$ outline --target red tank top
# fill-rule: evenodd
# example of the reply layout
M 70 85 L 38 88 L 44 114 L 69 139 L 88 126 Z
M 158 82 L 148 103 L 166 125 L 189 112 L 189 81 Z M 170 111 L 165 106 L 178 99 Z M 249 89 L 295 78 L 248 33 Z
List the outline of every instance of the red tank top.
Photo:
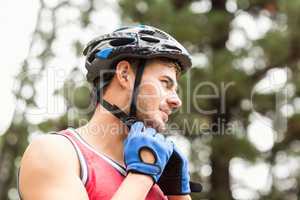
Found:
M 77 153 L 80 162 L 81 168 L 80 176 L 85 187 L 90 200 L 110 200 L 119 187 L 122 182 L 126 176 L 126 172 L 125 168 L 117 163 L 106 156 L 94 150 L 94 148 L 84 141 L 76 131 L 72 127 L 67 129 L 59 132 L 59 134 L 63 135 L 69 139 L 73 145 Z M 167 198 L 163 193 L 159 187 L 156 183 L 151 189 L 147 195 L 146 200 L 167 200 Z

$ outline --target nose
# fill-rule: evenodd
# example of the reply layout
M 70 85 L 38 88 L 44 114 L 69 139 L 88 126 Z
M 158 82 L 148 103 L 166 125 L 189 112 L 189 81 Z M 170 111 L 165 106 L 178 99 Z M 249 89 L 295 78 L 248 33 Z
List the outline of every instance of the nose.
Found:
M 176 94 L 178 93 L 176 93 L 171 95 L 167 98 L 167 102 L 170 108 L 173 110 L 178 108 L 181 107 L 182 103 L 182 102 L 178 95 Z

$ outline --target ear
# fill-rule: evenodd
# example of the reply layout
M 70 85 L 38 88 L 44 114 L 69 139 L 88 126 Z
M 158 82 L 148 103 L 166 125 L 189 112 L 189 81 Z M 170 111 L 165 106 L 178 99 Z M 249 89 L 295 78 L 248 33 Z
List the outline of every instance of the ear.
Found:
M 119 62 L 118 63 L 116 67 L 116 78 L 121 87 L 125 89 L 128 88 L 128 89 L 131 88 L 132 84 L 131 82 L 132 82 L 134 74 L 130 63 L 128 61 L 124 60 L 123 60 Z

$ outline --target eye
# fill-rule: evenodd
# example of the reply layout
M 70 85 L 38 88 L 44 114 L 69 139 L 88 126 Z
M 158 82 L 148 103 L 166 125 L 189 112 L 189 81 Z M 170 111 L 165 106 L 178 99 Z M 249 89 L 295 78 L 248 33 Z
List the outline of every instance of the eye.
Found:
M 170 86 L 169 81 L 167 80 L 161 80 L 162 84 L 165 88 L 169 88 Z

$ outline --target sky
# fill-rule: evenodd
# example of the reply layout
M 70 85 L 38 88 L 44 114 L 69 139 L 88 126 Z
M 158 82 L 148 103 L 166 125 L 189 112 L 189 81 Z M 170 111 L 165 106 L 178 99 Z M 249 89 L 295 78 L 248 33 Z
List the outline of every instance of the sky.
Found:
M 0 74 L 0 89 L 2 97 L 0 107 L 0 134 L 4 132 L 8 127 L 12 119 L 13 113 L 15 106 L 14 98 L 11 92 L 14 86 L 14 76 L 18 71 L 20 64 L 24 59 L 28 52 L 31 34 L 35 26 L 36 16 L 37 16 L 38 2 L 37 0 L 31 0 L 29 5 L 28 1 L 23 1 L 12 0 L 1 2 L 0 13 L 1 36 L 0 39 L 0 56 L 1 54 L 0 64 L 2 71 Z
M 0 89 L 2 96 L 0 107 L 0 134 L 5 132 L 11 122 L 15 106 L 14 97 L 12 93 L 15 84 L 14 77 L 20 68 L 20 64 L 27 56 L 32 33 L 35 26 L 38 8 L 39 8 L 38 0 L 31 0 L 30 4 L 26 1 L 9 0 L 1 3 L 0 12 L 1 37 L 0 38 L 0 66 L 2 70 L 0 74 Z M 252 165 L 240 159 L 234 159 L 231 163 L 231 172 L 233 177 L 251 188 L 264 190 L 270 186 L 270 180 L 268 176 L 269 168 L 265 163 L 259 163 Z M 265 152 L 272 148 L 275 138 L 271 122 L 265 119 L 254 117 L 248 129 L 248 135 L 249 139 L 260 151 Z M 254 22 L 250 17 L 245 14 L 233 22 L 236 26 L 247 29 L 248 37 L 256 39 L 262 36 L 270 25 L 270 21 L 264 17 L 259 22 Z M 241 32 L 233 32 L 228 44 L 228 48 L 234 49 L 247 44 Z M 67 40 L 59 40 L 57 50 L 60 57 L 58 57 L 55 64 L 62 67 L 71 56 L 62 51 L 64 45 Z M 108 31 L 113 30 L 121 22 L 116 19 L 114 23 L 104 20 L 97 24 L 103 29 L 100 31 Z M 101 13 L 105 16 L 98 16 L 97 13 L 93 16 L 94 20 L 113 17 L 116 18 L 116 14 L 112 9 Z M 234 193 L 237 197 L 250 196 L 249 191 L 238 186 Z M 69 27 L 61 30 L 62 34 L 66 34 L 71 36 L 71 32 L 79 35 L 81 31 L 73 27 Z M 264 88 L 274 84 L 266 79 L 259 87 Z M 86 42 L 90 39 L 93 33 L 83 34 L 82 40 Z M 286 82 L 284 74 L 275 79 L 282 84 Z M 209 8 L 204 7 L 200 5 L 195 5 L 197 9 L 203 12 Z M 70 10 L 67 16 L 76 16 L 77 12 Z M 208 166 L 203 166 L 203 170 L 209 171 Z M 46 1 L 54 5 L 56 1 Z M 234 9 L 234 5 L 229 5 L 229 9 Z M 42 91 L 44 86 L 40 85 Z M 251 64 L 251 60 L 246 62 Z M 64 12 L 61 17 L 64 18 Z M 31 120 L 40 120 L 33 118 Z M 78 3 L 83 1 L 77 0 Z

